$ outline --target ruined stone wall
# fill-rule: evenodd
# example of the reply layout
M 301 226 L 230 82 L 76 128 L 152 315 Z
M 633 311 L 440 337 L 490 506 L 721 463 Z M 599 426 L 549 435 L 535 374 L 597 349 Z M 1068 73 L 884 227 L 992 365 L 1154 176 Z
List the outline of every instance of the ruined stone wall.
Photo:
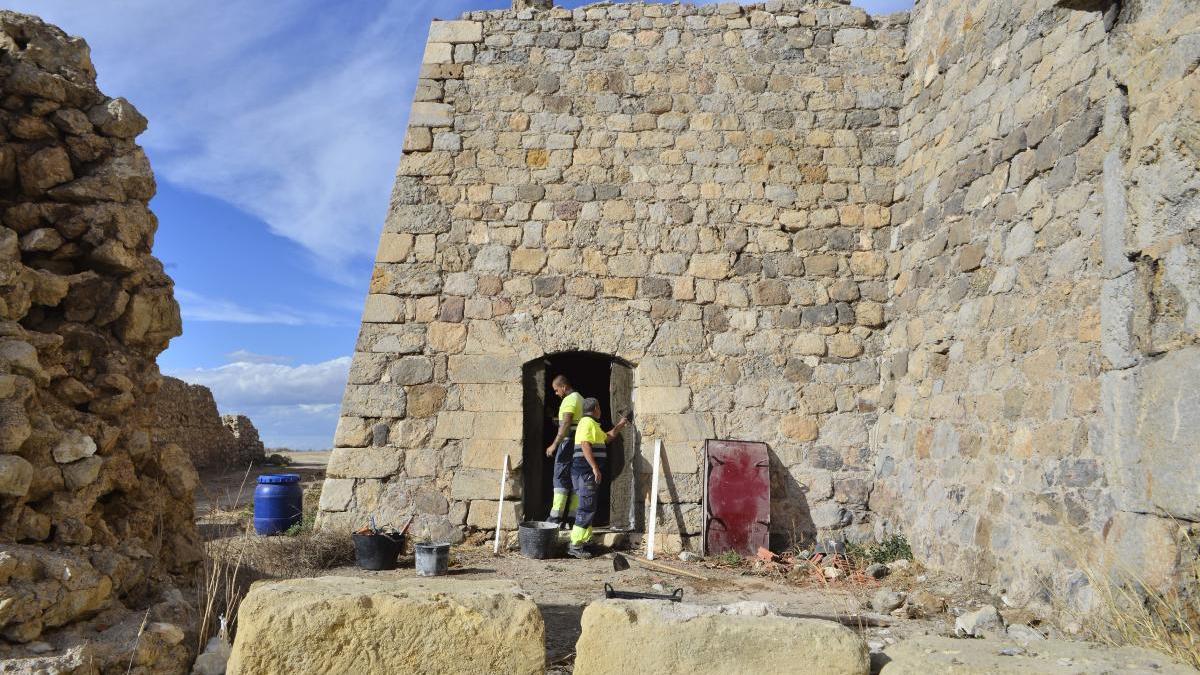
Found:
M 522 458 L 521 365 L 551 352 L 587 350 L 618 356 L 635 366 L 640 433 L 665 442 L 667 475 L 660 526 L 670 546 L 695 545 L 701 527 L 699 470 L 703 440 L 716 437 L 766 441 L 772 446 L 774 534 L 789 541 L 820 529 L 869 528 L 866 509 L 873 467 L 866 434 L 874 420 L 884 311 L 896 121 L 901 98 L 903 18 L 875 19 L 842 3 L 790 1 L 756 6 L 617 5 L 571 10 L 481 12 L 432 25 L 405 148 L 380 246 L 322 500 L 322 524 L 350 528 L 375 513 L 384 522 L 417 511 L 417 529 L 454 539 L 463 527 L 494 527 L 501 455 Z M 515 527 L 517 502 L 507 502 L 505 527 Z
M 202 385 L 190 384 L 176 378 L 164 377 L 162 385 L 154 399 L 154 439 L 161 443 L 173 443 L 183 448 L 196 468 L 245 469 L 249 464 L 261 461 L 265 453 L 264 447 L 250 419 L 240 415 L 220 415 L 211 391 Z
M 1187 313 L 1195 307 L 1195 205 L 1196 167 L 1185 140 L 1196 109 L 1181 102 L 1195 96 L 1195 80 L 1184 64 L 1195 63 L 1195 47 L 1181 38 L 1195 28 L 1196 14 L 1175 3 L 1035 2 L 957 2 L 926 0 L 917 4 L 910 21 L 905 104 L 901 114 L 892 294 L 881 395 L 890 408 L 873 432 L 879 479 L 871 504 L 884 525 L 906 530 L 917 552 L 931 563 L 995 583 L 1016 598 L 1042 598 L 1072 587 L 1079 568 L 1109 546 L 1108 558 L 1137 556 L 1147 577 L 1163 581 L 1175 563 L 1174 527 L 1137 514 L 1161 509 L 1193 519 L 1198 497 L 1193 466 L 1198 434 L 1177 414 L 1196 404 L 1180 383 L 1196 365 Z M 1189 20 L 1164 33 L 1170 15 Z
M 161 382 L 155 359 L 181 327 L 170 279 L 150 251 L 157 222 L 146 206 L 156 187 L 147 159 L 134 140 L 147 122 L 125 99 L 110 99 L 97 90 L 87 45 L 34 18 L 0 10 L 0 488 L 0 660 L 74 646 L 75 672 L 96 672 L 154 665 L 138 672 L 182 672 L 188 660 L 183 631 L 194 623 L 188 601 L 175 587 L 176 579 L 188 579 L 200 555 L 191 502 L 197 475 L 180 447 L 153 441 L 150 402 Z M 16 663 L 16 669 L 65 671 L 66 665 Z M 141 625 L 145 626 L 136 654 L 131 654 Z

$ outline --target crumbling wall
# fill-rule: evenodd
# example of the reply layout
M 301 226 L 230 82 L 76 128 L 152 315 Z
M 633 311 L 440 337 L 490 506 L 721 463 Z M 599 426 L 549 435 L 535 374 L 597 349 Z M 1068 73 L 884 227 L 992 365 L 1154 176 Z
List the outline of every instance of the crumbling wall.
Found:
M 147 122 L 125 99 L 110 99 L 97 90 L 87 45 L 32 17 L 0 10 L 0 314 L 0 660 L 38 651 L 76 645 L 82 672 L 128 668 L 139 625 L 149 621 L 132 662 L 155 672 L 182 671 L 188 658 L 183 632 L 194 619 L 174 580 L 189 577 L 200 555 L 191 504 L 197 475 L 179 446 L 154 442 L 150 402 L 162 381 L 154 359 L 181 330 L 170 278 L 150 252 L 157 220 L 146 206 L 156 187 L 146 156 L 134 141 Z
M 1196 162 L 1191 145 L 1196 116 L 1197 11 L 1169 2 L 961 2 L 925 0 L 912 13 L 908 43 L 909 70 L 900 132 L 892 300 L 882 398 L 891 406 L 874 431 L 879 477 L 871 507 L 885 517 L 879 523 L 906 530 L 920 555 L 934 564 L 993 582 L 1017 598 L 1045 599 L 1080 588 L 1077 569 L 1106 561 L 1139 559 L 1139 573 L 1155 585 L 1168 581 L 1179 554 L 1170 517 L 1192 519 L 1197 515 L 1195 399 L 1196 339 Z
M 247 417 L 240 415 L 220 415 L 211 391 L 202 385 L 191 384 L 172 377 L 164 377 L 162 385 L 154 399 L 154 439 L 161 443 L 173 443 L 183 448 L 196 468 L 245 469 L 247 465 L 263 460 L 265 450 L 257 431 Z
M 567 9 L 478 12 L 432 25 L 389 215 L 380 244 L 321 504 L 323 526 L 352 527 L 373 514 L 390 521 L 416 510 L 418 529 L 455 539 L 463 527 L 494 527 L 500 456 L 522 458 L 521 365 L 551 352 L 588 350 L 617 356 L 635 365 L 640 430 L 644 439 L 663 438 L 667 457 L 660 528 L 671 546 L 697 546 L 701 524 L 699 471 L 703 440 L 716 437 L 767 441 L 773 450 L 773 532 L 782 542 L 810 536 L 818 529 L 866 533 L 871 471 L 866 432 L 874 420 L 884 311 L 896 120 L 902 72 L 903 16 L 878 20 L 842 3 L 788 1 L 748 7 L 626 4 Z M 517 502 L 507 502 L 505 525 L 515 526 Z

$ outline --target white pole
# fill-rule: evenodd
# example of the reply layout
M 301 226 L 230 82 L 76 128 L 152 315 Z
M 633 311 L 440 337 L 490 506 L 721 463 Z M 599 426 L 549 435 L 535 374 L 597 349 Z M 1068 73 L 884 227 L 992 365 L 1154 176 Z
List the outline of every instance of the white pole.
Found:
M 503 505 L 506 494 L 506 485 L 509 467 L 509 457 L 506 453 L 503 460 L 502 475 L 500 484 L 499 499 L 497 510 L 497 521 L 494 545 L 494 554 L 498 554 L 500 547 L 500 532 L 503 510 Z
M 651 498 L 650 507 L 650 520 L 648 529 L 647 560 L 654 560 L 655 535 L 657 516 L 658 491 L 660 471 L 660 460 L 662 448 L 662 440 L 656 440 L 654 446 L 652 464 Z

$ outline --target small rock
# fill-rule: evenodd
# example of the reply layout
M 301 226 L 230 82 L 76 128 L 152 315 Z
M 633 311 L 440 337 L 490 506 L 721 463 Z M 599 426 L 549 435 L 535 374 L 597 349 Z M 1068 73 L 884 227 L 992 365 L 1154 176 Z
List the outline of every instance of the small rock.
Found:
M 652 590 L 658 593 L 665 593 L 666 589 L 664 585 L 660 583 L 656 583 L 652 585 Z
M 906 594 L 889 588 L 881 588 L 871 597 L 871 606 L 874 611 L 882 613 L 886 613 L 900 607 L 905 602 Z
M 29 651 L 35 654 L 43 654 L 54 650 L 53 646 L 48 643 L 40 641 L 28 643 L 26 647 Z
M 841 578 L 844 576 L 844 572 L 840 569 L 834 566 L 827 566 L 823 568 L 823 574 L 827 580 L 836 580 Z
M 887 563 L 888 572 L 894 572 L 906 569 L 911 565 L 911 561 L 904 559 L 900 559 Z
M 997 609 L 991 605 L 986 605 L 977 610 L 959 616 L 955 622 L 955 634 L 961 637 L 984 637 L 990 635 L 1004 634 L 1004 626 L 1003 621 Z
M 909 596 L 906 612 L 910 618 L 919 618 L 935 616 L 944 613 L 947 608 L 946 600 L 940 596 L 923 589 L 916 591 Z
M 881 579 L 887 576 L 890 572 L 889 568 L 885 564 L 875 563 L 868 566 L 865 570 L 865 574 L 870 577 L 876 579 Z
M 1007 647 L 999 650 L 998 654 L 1004 656 L 1018 656 L 1026 653 L 1025 649 L 1018 647 Z
M 1025 624 L 1014 624 L 1007 627 L 1007 635 L 1011 638 L 1022 643 L 1026 643 L 1045 640 L 1047 638 L 1040 631 Z
M 687 562 L 700 562 L 703 558 L 697 554 L 693 553 L 689 551 L 683 551 L 678 556 L 680 561 Z
M 83 434 L 76 430 L 72 430 L 63 437 L 55 447 L 52 452 L 53 457 L 57 463 L 66 464 L 94 455 L 97 449 L 95 441 L 89 436 Z

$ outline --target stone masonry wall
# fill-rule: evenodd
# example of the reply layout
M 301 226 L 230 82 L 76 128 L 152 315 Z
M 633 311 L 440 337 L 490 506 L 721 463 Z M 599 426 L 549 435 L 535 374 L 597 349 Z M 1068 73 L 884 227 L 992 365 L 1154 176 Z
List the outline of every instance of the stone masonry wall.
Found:
M 0 661 L 70 648 L 78 672 L 185 672 L 189 658 L 185 632 L 195 626 L 194 610 L 176 585 L 190 584 L 200 551 L 193 516 L 194 469 L 179 446 L 154 442 L 150 402 L 162 382 L 154 359 L 181 330 L 171 281 L 150 251 L 157 222 L 147 205 L 156 188 L 147 158 L 135 140 L 147 122 L 125 99 L 111 99 L 98 91 L 87 45 L 32 17 L 0 10 L 0 516 Z M 37 663 L 17 661 L 0 670 L 66 672 L 48 657 Z
M 187 383 L 176 378 L 164 377 L 163 384 L 154 400 L 155 422 L 154 437 L 157 442 L 176 444 L 184 449 L 196 468 L 246 469 L 246 465 L 263 460 L 265 450 L 256 430 L 248 418 L 240 415 L 220 415 L 211 391 L 207 387 Z
M 873 18 L 839 3 L 774 1 L 752 7 L 636 5 L 478 13 L 433 25 L 352 369 L 323 503 L 322 522 L 348 528 L 374 512 L 395 519 L 412 511 L 445 536 L 494 522 L 496 470 L 502 454 L 521 457 L 521 365 L 550 352 L 593 349 L 634 363 L 641 436 L 666 440 L 668 486 L 663 492 L 668 544 L 695 546 L 702 440 L 714 437 L 765 441 L 772 446 L 772 520 L 776 544 L 824 531 L 855 538 L 901 530 L 930 564 L 983 580 L 1018 600 L 1088 599 L 1080 567 L 1138 565 L 1147 582 L 1164 586 L 1185 554 L 1179 525 L 1193 529 L 1200 511 L 1197 470 L 1200 350 L 1200 120 L 1200 9 L 1182 0 L 919 0 L 911 15 Z M 506 503 L 506 524 L 520 515 Z
M 701 524 L 699 471 L 703 440 L 716 437 L 767 441 L 773 450 L 773 534 L 789 541 L 821 529 L 869 532 L 867 504 L 873 467 L 866 436 L 875 416 L 884 311 L 895 137 L 902 72 L 904 18 L 876 19 L 842 3 L 786 1 L 754 6 L 615 5 L 569 10 L 480 12 L 432 25 L 389 216 L 382 236 L 321 505 L 323 526 L 356 527 L 373 513 L 384 523 L 417 511 L 417 529 L 456 540 L 464 527 L 494 527 L 501 456 L 521 461 L 521 365 L 550 352 L 586 350 L 615 355 L 635 365 L 640 433 L 664 440 L 667 456 L 660 529 L 668 546 L 697 546 Z M 505 527 L 515 527 L 519 501 L 505 502 Z
M 1167 2 L 935 2 L 917 4 L 910 22 L 907 77 L 900 135 L 891 317 L 888 329 L 882 398 L 890 407 L 873 432 L 879 477 L 871 505 L 882 526 L 906 530 L 920 555 L 934 564 L 992 582 L 1016 598 L 1050 600 L 1053 593 L 1081 588 L 1076 570 L 1102 556 L 1109 561 L 1138 559 L 1140 571 L 1154 584 L 1169 579 L 1179 551 L 1168 515 L 1194 519 L 1200 498 L 1193 469 L 1196 454 L 1195 397 L 1182 382 L 1194 378 L 1196 326 L 1187 322 L 1200 298 L 1195 282 L 1196 164 L 1186 139 L 1197 114 L 1182 101 L 1195 96 L 1196 12 Z

